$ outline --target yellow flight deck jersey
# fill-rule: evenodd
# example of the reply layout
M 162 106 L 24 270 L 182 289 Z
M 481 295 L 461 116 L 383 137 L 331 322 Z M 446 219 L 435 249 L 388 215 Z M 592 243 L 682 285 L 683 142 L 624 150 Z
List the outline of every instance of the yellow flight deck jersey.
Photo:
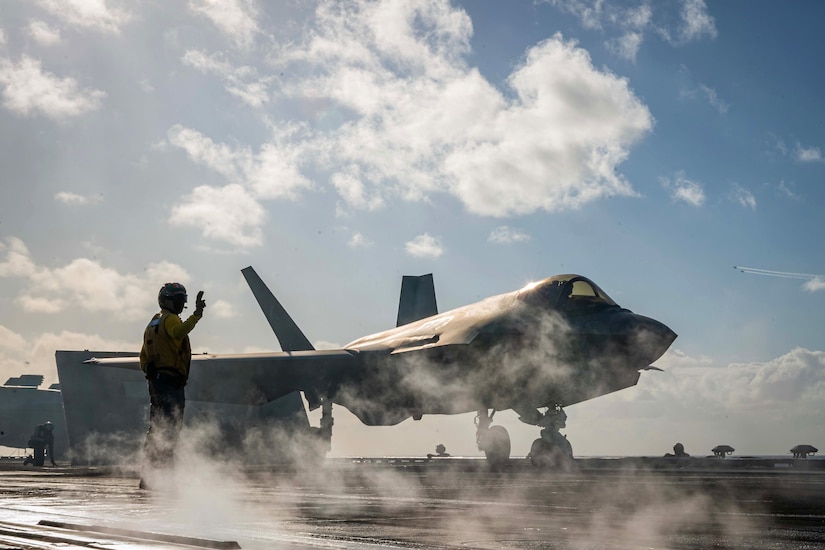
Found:
M 192 314 L 183 322 L 177 314 L 163 308 L 160 313 L 156 314 L 145 329 L 144 340 L 140 355 L 140 361 L 141 369 L 146 373 L 150 363 L 154 363 L 154 372 L 160 372 L 165 371 L 169 374 L 177 374 L 183 377 L 184 383 L 188 380 L 191 360 L 191 347 L 188 335 L 202 317 Z

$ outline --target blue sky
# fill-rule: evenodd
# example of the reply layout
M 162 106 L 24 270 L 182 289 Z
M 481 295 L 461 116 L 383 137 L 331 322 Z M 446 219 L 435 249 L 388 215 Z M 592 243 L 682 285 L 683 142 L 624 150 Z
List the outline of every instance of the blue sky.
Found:
M 235 352 L 279 349 L 239 271 L 252 264 L 317 347 L 337 346 L 394 324 L 401 275 L 433 272 L 442 311 L 558 273 L 580 273 L 593 279 L 625 308 L 662 320 L 680 335 L 670 352 L 632 389 L 568 408 L 568 434 L 578 455 L 660 454 L 679 438 L 694 455 L 724 442 L 747 454 L 783 454 L 796 443 L 816 443 L 825 414 L 825 352 L 823 346 L 825 263 L 819 238 L 824 233 L 825 173 L 820 29 L 825 6 L 811 2 L 791 8 L 774 2 L 522 1 L 329 1 L 266 3 L 249 0 L 191 0 L 185 3 L 42 0 L 6 2 L 0 17 L 0 344 L 0 375 L 40 372 L 55 380 L 54 349 L 136 350 L 160 285 L 170 279 L 207 292 L 208 314 L 192 337 L 195 351 Z M 392 428 L 363 428 L 343 410 L 337 416 L 334 454 L 424 454 L 443 441 L 453 453 L 475 453 L 472 416 L 434 417 Z M 504 413 L 498 416 L 513 434 L 513 455 L 525 454 L 536 431 Z M 793 278 L 738 272 L 733 265 L 812 276 Z

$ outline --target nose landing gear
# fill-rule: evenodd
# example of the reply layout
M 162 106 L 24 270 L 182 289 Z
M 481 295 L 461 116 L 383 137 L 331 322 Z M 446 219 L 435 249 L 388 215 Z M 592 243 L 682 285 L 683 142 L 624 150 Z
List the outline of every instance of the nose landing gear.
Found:
M 566 427 L 566 415 L 560 405 L 556 405 L 548 409 L 546 413 L 542 414 L 537 411 L 531 421 L 526 421 L 522 415 L 523 421 L 543 427 L 540 433 L 540 437 L 533 442 L 528 457 L 533 465 L 539 468 L 569 468 L 573 463 L 573 454 L 572 447 L 566 436 L 560 433 L 560 429 Z

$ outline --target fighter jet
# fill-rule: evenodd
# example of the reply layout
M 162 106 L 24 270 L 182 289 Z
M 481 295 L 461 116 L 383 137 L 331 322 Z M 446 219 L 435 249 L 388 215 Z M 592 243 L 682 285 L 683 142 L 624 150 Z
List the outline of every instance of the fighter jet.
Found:
M 332 435 L 332 404 L 344 406 L 368 426 L 387 426 L 433 414 L 477 413 L 475 424 L 477 444 L 492 465 L 501 464 L 510 457 L 510 437 L 504 426 L 492 425 L 495 412 L 510 409 L 518 413 L 521 421 L 541 428 L 540 437 L 533 442 L 529 456 L 537 467 L 558 461 L 560 457 L 572 457 L 572 446 L 558 430 L 566 425 L 563 407 L 636 385 L 642 372 L 663 355 L 678 335 L 662 323 L 620 307 L 590 279 L 576 274 L 557 275 L 472 304 L 438 314 L 432 276 L 404 277 L 396 327 L 360 338 L 336 350 L 317 350 L 250 266 L 241 270 L 280 343 L 282 352 L 233 355 L 194 355 L 186 398 L 201 401 L 261 405 L 295 392 L 303 392 L 311 410 L 321 406 L 321 426 L 318 432 L 328 451 Z M 136 357 L 91 358 L 88 364 L 138 370 Z

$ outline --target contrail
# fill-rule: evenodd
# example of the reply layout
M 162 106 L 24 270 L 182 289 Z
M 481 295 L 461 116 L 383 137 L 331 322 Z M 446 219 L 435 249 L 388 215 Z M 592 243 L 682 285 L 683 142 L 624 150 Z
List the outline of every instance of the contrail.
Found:
M 803 280 L 816 279 L 825 279 L 825 276 L 821 275 L 789 272 L 785 272 L 738 266 L 732 266 L 737 270 L 746 273 L 768 276 Z

